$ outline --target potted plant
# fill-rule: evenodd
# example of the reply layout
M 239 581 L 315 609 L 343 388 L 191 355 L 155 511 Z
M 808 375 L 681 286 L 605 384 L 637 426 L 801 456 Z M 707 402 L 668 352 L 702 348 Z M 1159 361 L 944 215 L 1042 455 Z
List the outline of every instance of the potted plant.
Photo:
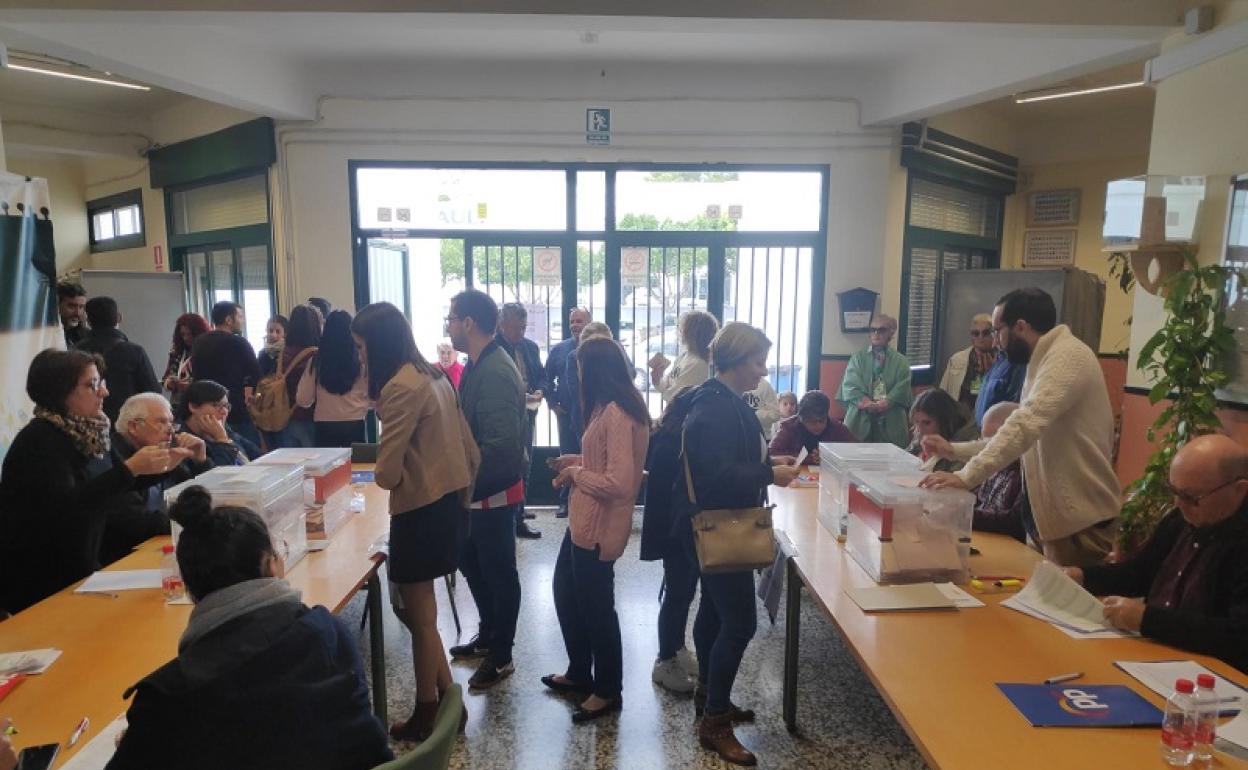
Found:
M 1167 277 L 1163 293 L 1166 321 L 1141 349 L 1136 366 L 1154 382 L 1148 396 L 1153 405 L 1169 399 L 1169 403 L 1148 430 L 1147 437 L 1151 444 L 1162 434 L 1160 444 L 1147 463 L 1142 476 L 1127 487 L 1127 498 L 1120 515 L 1120 544 L 1128 551 L 1148 537 L 1157 521 L 1173 504 L 1168 478 L 1169 466 L 1176 452 L 1191 439 L 1220 429 L 1215 391 L 1227 383 L 1230 376 L 1220 362 L 1235 349 L 1234 330 L 1226 322 L 1225 291 L 1233 269 L 1218 265 L 1200 266 L 1192 250 L 1182 250 L 1183 268 Z

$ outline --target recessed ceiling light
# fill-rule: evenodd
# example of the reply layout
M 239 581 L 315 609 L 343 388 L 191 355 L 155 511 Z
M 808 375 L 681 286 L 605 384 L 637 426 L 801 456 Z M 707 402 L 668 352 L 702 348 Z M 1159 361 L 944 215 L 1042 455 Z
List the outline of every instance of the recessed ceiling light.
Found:
M 1116 84 L 1073 90 L 1054 92 L 1029 92 L 1016 96 L 1016 104 L 1022 104 L 1085 95 L 1135 88 L 1146 84 L 1141 81 Z
M 26 64 L 20 64 L 10 59 L 6 69 L 35 73 L 66 79 L 88 82 L 141 91 L 150 91 L 152 87 L 140 84 L 108 79 L 100 76 L 80 74 Z

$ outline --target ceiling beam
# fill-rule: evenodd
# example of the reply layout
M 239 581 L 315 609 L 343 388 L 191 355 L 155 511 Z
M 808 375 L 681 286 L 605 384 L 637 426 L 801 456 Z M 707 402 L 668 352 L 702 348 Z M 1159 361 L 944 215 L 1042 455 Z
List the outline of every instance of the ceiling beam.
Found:
M 1184 11 L 1198 0 L 892 0 L 649 0 L 425 0 L 39 0 L 7 0 L 0 4 L 9 9 L 117 11 L 337 12 L 474 13 L 597 16 L 642 16 L 679 18 L 794 19 L 1093 25 L 1173 26 L 1180 23 Z

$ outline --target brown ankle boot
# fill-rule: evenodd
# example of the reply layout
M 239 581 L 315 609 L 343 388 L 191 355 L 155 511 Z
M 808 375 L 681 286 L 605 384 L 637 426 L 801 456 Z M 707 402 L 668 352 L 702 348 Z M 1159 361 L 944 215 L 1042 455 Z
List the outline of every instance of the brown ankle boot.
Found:
M 753 767 L 758 763 L 756 757 L 738 741 L 733 731 L 729 713 L 715 716 L 705 715 L 697 728 L 699 741 L 703 748 L 717 753 L 721 759 L 734 764 Z
M 399 722 L 392 725 L 389 732 L 391 737 L 401 741 L 422 742 L 427 739 L 432 732 L 438 711 L 438 702 L 422 702 L 418 701 L 411 717 L 406 722 Z

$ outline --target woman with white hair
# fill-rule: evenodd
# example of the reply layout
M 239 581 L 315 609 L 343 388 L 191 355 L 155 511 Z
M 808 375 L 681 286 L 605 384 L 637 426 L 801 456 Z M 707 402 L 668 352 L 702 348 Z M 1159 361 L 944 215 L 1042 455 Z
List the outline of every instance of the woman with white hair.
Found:
M 985 376 L 994 363 L 996 357 L 994 347 L 995 338 L 991 318 L 988 314 L 980 313 L 971 318 L 970 334 L 971 346 L 956 352 L 949 359 L 939 387 L 973 412 L 975 408 Z
M 798 467 L 785 464 L 773 466 L 768 457 L 762 427 L 742 395 L 756 389 L 767 371 L 767 357 L 771 344 L 763 332 L 745 323 L 733 322 L 722 327 L 710 345 L 710 357 L 717 375 L 697 389 L 684 424 L 684 453 L 696 502 L 686 499 L 685 516 L 677 516 L 672 529 L 684 541 L 687 557 L 698 564 L 690 517 L 702 509 L 738 509 L 763 505 L 768 485 L 788 486 L 798 474 Z M 729 698 L 745 650 L 755 632 L 757 615 L 753 571 L 746 569 L 740 571 L 701 573 L 702 596 L 693 631 L 699 669 L 694 708 L 702 717 L 697 730 L 700 744 L 730 763 L 751 766 L 757 763 L 756 757 L 735 738 L 733 723 L 753 720 L 753 712 L 736 707 Z

